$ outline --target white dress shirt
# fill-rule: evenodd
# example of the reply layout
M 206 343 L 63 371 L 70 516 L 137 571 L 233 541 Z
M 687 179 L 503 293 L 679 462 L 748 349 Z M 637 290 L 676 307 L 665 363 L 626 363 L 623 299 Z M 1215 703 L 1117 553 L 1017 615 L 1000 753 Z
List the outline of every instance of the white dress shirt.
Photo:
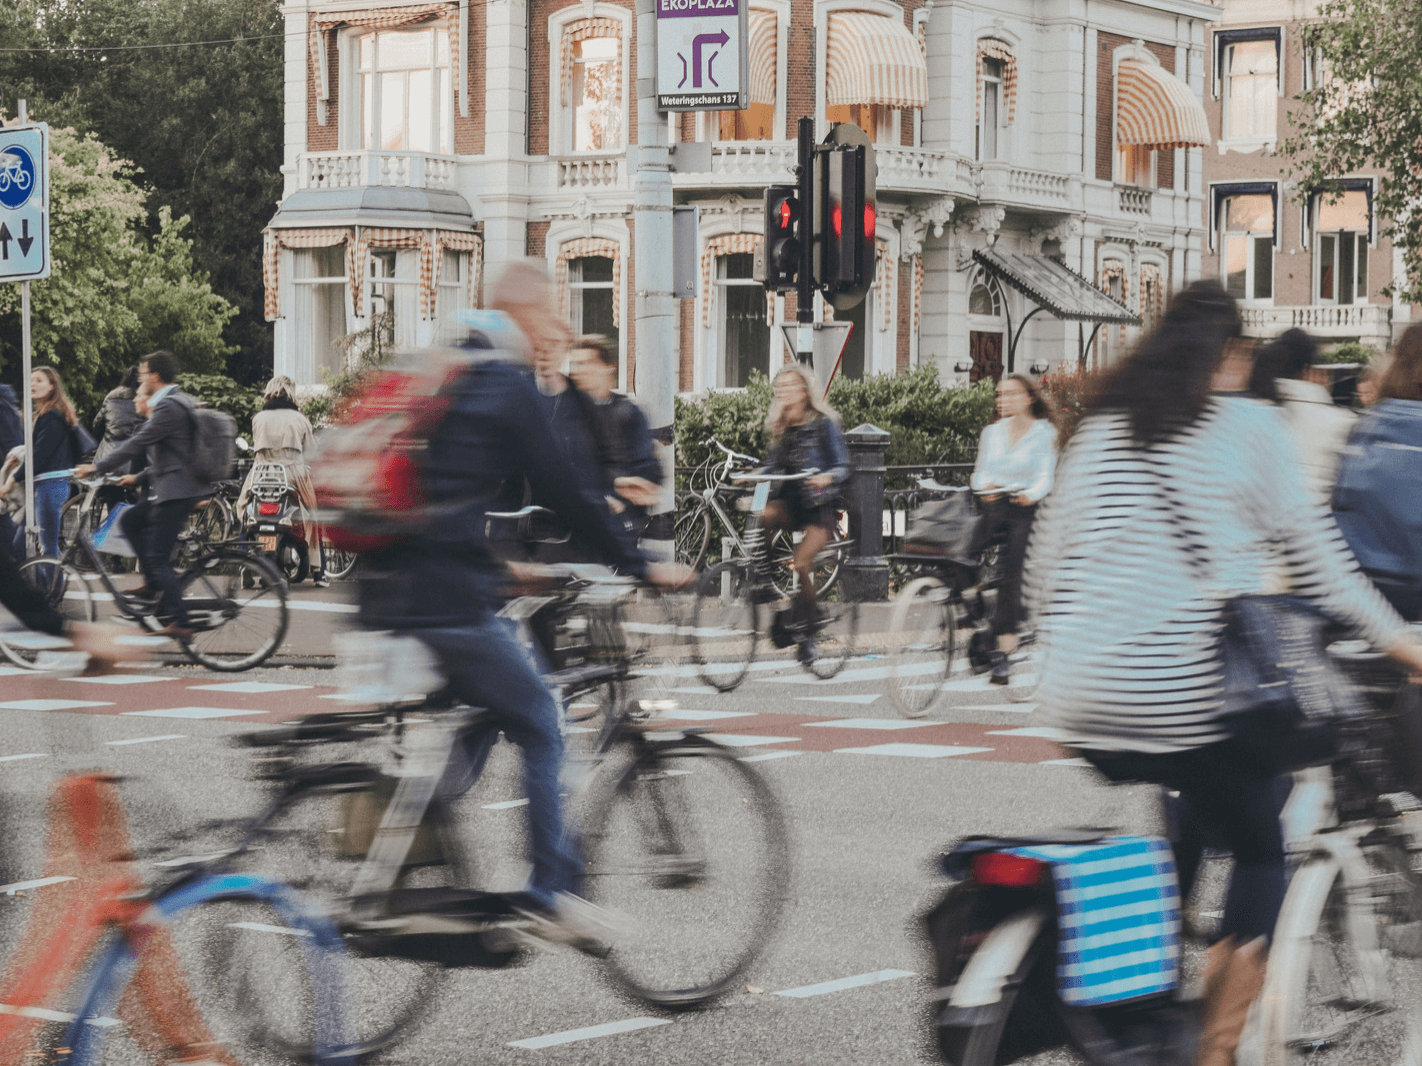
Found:
M 1035 503 L 1041 500 L 1052 488 L 1056 459 L 1056 430 L 1047 419 L 1034 419 L 1030 428 L 1015 443 L 1010 440 L 1008 430 L 1010 419 L 1002 419 L 987 426 L 982 434 L 971 484 L 976 491 L 993 486 L 1008 488 L 1024 486 L 1021 491 Z

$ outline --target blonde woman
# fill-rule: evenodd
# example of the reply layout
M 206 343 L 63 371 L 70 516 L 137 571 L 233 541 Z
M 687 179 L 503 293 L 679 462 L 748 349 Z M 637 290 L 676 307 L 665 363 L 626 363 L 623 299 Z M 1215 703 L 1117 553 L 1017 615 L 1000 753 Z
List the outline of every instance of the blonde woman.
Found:
M 253 445 L 256 461 L 281 463 L 285 468 L 289 483 L 295 487 L 301 509 L 308 556 L 319 552 L 319 566 L 313 575 L 313 583 L 326 587 L 324 546 L 319 528 L 314 522 L 315 496 L 310 474 L 309 457 L 315 446 L 314 430 L 296 403 L 295 382 L 283 374 L 272 378 L 264 388 L 264 408 L 253 417 Z M 250 492 L 255 464 L 240 493 L 237 505 L 238 514 L 244 514 Z
M 851 473 L 846 445 L 837 414 L 819 397 L 817 385 L 809 368 L 795 363 L 780 370 L 773 381 L 774 398 L 764 423 L 770 449 L 765 472 L 784 474 L 818 471 L 806 480 L 783 483 L 761 517 L 763 527 L 805 532 L 793 555 L 792 566 L 799 579 L 798 597 L 792 606 L 794 618 L 805 623 L 815 617 L 816 593 L 813 577 L 814 560 L 832 539 L 835 527 L 834 498 Z M 800 656 L 807 661 L 815 656 L 812 638 L 800 643 Z
M 31 374 L 30 385 L 35 414 L 33 437 L 36 462 L 23 463 L 0 488 L 0 495 L 5 495 L 32 470 L 37 475 L 73 469 L 81 458 L 75 430 L 79 420 L 58 373 L 50 367 L 37 367 Z M 37 482 L 34 488 L 35 508 L 41 533 L 42 553 L 51 556 L 59 555 L 60 512 L 69 495 L 70 483 L 63 478 Z M 25 555 L 24 527 L 16 532 L 13 550 L 16 558 L 23 559 Z

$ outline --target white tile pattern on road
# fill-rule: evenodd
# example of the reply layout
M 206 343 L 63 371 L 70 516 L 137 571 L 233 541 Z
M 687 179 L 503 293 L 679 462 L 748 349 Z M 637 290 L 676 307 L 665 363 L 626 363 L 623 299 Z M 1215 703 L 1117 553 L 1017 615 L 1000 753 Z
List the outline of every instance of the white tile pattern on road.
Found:
M 113 706 L 111 701 L 92 701 L 61 699 L 50 699 L 38 698 L 0 702 L 0 709 L 39 711 L 60 711 L 91 707 Z
M 178 680 L 178 678 L 152 675 L 136 674 L 112 674 L 93 677 L 77 677 L 65 679 L 78 683 L 111 685 L 129 685 Z
M 209 719 L 255 715 L 263 713 L 260 709 L 243 710 L 239 709 L 192 706 L 123 712 L 125 716 L 189 719 Z
M 729 747 L 746 747 L 796 742 L 801 739 L 797 737 L 766 736 L 737 734 L 707 733 L 707 738 Z
M 922 758 L 941 758 L 992 751 L 992 748 L 960 746 L 898 743 L 888 743 L 880 745 L 835 749 L 835 753 L 894 756 Z
M 880 698 L 880 694 L 857 694 L 853 695 L 830 695 L 804 696 L 794 697 L 798 701 L 808 701 L 866 705 L 872 704 Z
M 205 685 L 197 685 L 187 686 L 193 691 L 210 691 L 250 694 L 264 694 L 273 692 L 309 689 L 309 685 L 244 681 Z

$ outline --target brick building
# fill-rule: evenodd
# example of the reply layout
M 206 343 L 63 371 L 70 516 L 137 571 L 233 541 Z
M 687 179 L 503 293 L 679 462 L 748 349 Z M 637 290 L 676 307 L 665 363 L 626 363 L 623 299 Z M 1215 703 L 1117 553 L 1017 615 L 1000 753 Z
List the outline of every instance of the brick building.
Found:
M 1412 308 L 1380 294 L 1402 268 L 1389 241 L 1378 239 L 1372 204 L 1378 176 L 1372 173 L 1340 175 L 1341 196 L 1301 188 L 1288 177 L 1288 162 L 1269 153 L 1293 132 L 1289 113 L 1299 107 L 1291 99 L 1327 75 L 1316 56 L 1305 54 L 1301 29 L 1319 14 L 1317 0 L 1222 0 L 1220 21 L 1210 34 L 1210 81 L 1205 103 L 1213 145 L 1204 152 L 1208 199 L 1204 273 L 1218 277 L 1242 303 L 1247 335 L 1266 339 L 1297 325 L 1329 344 L 1355 339 L 1382 349 L 1409 323 Z
M 788 358 L 776 322 L 794 317 L 794 297 L 769 297 L 751 277 L 765 185 L 790 179 L 796 118 L 857 122 L 876 142 L 879 203 L 875 284 L 861 307 L 846 314 L 857 325 L 842 370 L 852 376 L 889 373 L 930 362 L 962 380 L 1078 359 L 1110 360 L 1161 309 L 1167 293 L 1200 273 L 1205 202 L 1199 146 L 1210 139 L 1201 107 L 1214 7 L 1188 0 L 750 0 L 751 104 L 745 111 L 668 116 L 672 140 L 713 142 L 710 172 L 673 174 L 675 199 L 699 207 L 700 288 L 695 300 L 682 301 L 678 352 L 682 391 L 735 387 Z M 630 139 L 635 138 L 636 57 L 633 0 L 442 0 L 287 3 L 285 194 L 264 236 L 268 318 L 276 324 L 276 369 L 312 386 L 345 358 L 335 342 L 381 318 L 399 345 L 429 344 L 447 334 L 453 310 L 478 303 L 484 266 L 518 255 L 544 257 L 558 281 L 562 309 L 575 329 L 618 338 L 624 387 L 636 390 Z

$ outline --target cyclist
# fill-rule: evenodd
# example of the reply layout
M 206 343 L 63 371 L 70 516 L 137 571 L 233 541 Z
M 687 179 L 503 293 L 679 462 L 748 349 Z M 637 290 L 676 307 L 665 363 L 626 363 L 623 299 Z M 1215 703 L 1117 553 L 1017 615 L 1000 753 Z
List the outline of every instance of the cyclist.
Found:
M 588 414 L 599 463 L 612 480 L 613 495 L 608 500 L 615 513 L 629 512 L 638 527 L 647 507 L 655 504 L 664 475 L 646 417 L 639 407 L 625 395 L 615 392 L 618 370 L 617 348 L 608 338 L 598 335 L 584 335 L 574 342 L 571 358 L 572 377 L 577 390 L 589 399 Z
M 424 467 L 425 490 L 438 517 L 416 536 L 364 557 L 359 588 L 361 625 L 415 635 L 437 655 L 455 696 L 500 717 L 504 733 L 522 749 L 529 813 L 532 871 L 529 889 L 517 904 L 548 939 L 589 944 L 590 906 L 578 898 L 581 862 L 577 844 L 564 822 L 560 796 L 563 747 L 557 703 L 511 622 L 496 616 L 503 579 L 486 537 L 484 514 L 493 507 L 505 482 L 528 480 L 536 497 L 550 502 L 588 545 L 631 573 L 669 584 L 677 582 L 677 569 L 653 564 L 620 538 L 607 508 L 581 485 L 544 414 L 530 365 L 536 352 L 566 345 L 568 339 L 545 270 L 532 262 L 518 261 L 506 266 L 489 287 L 489 306 L 506 314 L 518 330 L 503 331 L 496 340 L 512 350 L 494 351 L 489 335 L 476 333 L 465 344 L 475 350 L 469 367 L 452 386 L 452 405 L 429 441 Z
M 783 367 L 773 380 L 774 397 L 764 424 L 770 446 L 765 472 L 778 474 L 819 471 L 803 481 L 783 482 L 761 516 L 762 526 L 804 532 L 792 558 L 792 567 L 799 578 L 798 593 L 791 606 L 791 616 L 799 635 L 799 656 L 806 663 L 816 656 L 812 629 L 817 613 L 813 573 L 815 558 L 831 540 L 835 531 L 835 512 L 831 502 L 850 474 L 847 448 L 837 413 L 822 399 L 810 369 L 798 363 Z
M 150 416 L 145 424 L 98 462 L 76 467 L 75 474 L 84 477 L 127 469 L 129 462 L 146 453 L 148 464 L 138 479 L 148 487 L 144 498 L 121 518 L 122 531 L 137 552 L 146 584 L 133 594 L 140 597 L 158 596 L 161 616 L 168 624 L 157 632 L 185 642 L 194 634 L 183 604 L 179 580 L 170 558 L 187 516 L 199 500 L 211 495 L 213 487 L 191 474 L 188 464 L 194 441 L 193 399 L 176 386 L 177 362 L 170 352 L 160 350 L 145 357 L 139 364 L 139 381 L 152 389 L 147 401 Z
M 1197 1064 L 1232 1064 L 1250 1004 L 1263 984 L 1265 946 L 1277 920 L 1285 890 L 1285 855 L 1279 818 L 1281 790 L 1267 744 L 1239 733 L 1222 700 L 1224 679 L 1219 647 L 1223 605 L 1234 597 L 1262 593 L 1283 566 L 1297 594 L 1358 628 L 1371 642 L 1414 671 L 1422 669 L 1422 645 L 1360 571 L 1326 510 L 1310 494 L 1279 409 L 1244 396 L 1211 395 L 1242 327 L 1237 305 L 1215 281 L 1190 284 L 1169 306 L 1160 325 L 1102 384 L 1064 453 L 1055 488 L 1042 509 L 1027 565 L 1026 588 L 1043 654 L 1037 700 L 1041 719 L 1113 779 L 1155 781 L 1180 791 L 1180 812 L 1198 839 L 1223 840 L 1233 853 L 1234 865 L 1217 942 L 1208 953 L 1203 1044 Z M 1188 891 L 1188 859 L 1181 862 L 1183 891 Z
M 1010 680 L 1009 656 L 1017 650 L 1021 608 L 1021 573 L 1038 504 L 1051 489 L 1056 459 L 1056 413 L 1036 382 L 1024 374 L 1011 374 L 997 385 L 996 418 L 982 432 L 971 485 L 982 496 L 983 512 L 970 548 L 971 557 L 977 557 L 994 538 L 1005 540 L 999 565 L 1000 582 L 991 625 L 997 648 L 989 654 L 992 685 L 1007 685 Z M 994 493 L 995 488 L 1010 491 Z

